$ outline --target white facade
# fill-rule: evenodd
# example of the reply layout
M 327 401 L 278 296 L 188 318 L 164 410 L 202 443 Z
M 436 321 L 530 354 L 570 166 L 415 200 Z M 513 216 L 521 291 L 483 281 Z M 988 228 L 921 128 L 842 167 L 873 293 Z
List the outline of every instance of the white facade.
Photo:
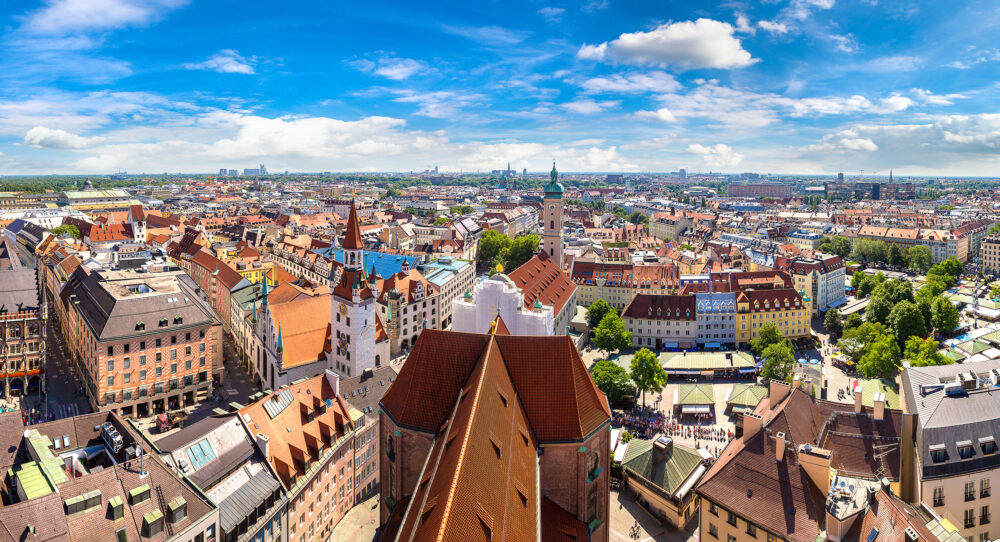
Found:
M 528 310 L 524 309 L 524 296 L 510 278 L 503 274 L 497 274 L 488 279 L 479 281 L 470 297 L 460 297 L 452 301 L 452 331 L 472 333 L 488 333 L 494 320 L 499 314 L 511 335 L 554 335 L 555 323 L 553 306 L 549 306 Z
M 45 229 L 50 230 L 62 225 L 65 219 L 70 217 L 77 218 L 86 222 L 93 222 L 88 215 L 78 210 L 67 208 L 59 209 L 29 209 L 5 212 L 0 214 L 0 219 L 9 220 L 21 219 L 26 222 L 35 224 Z
M 377 365 L 387 361 L 387 352 L 376 352 L 376 307 L 375 296 L 377 292 L 364 296 L 369 285 L 362 280 L 358 289 L 353 289 L 351 298 L 342 297 L 334 293 L 331 297 L 331 342 L 327 368 L 341 377 L 350 377 L 360 374 L 364 369 L 373 368 Z M 353 271 L 342 266 L 337 272 L 362 275 L 360 268 Z M 350 254 L 345 254 L 345 261 L 349 261 Z M 361 262 L 359 250 L 356 262 Z
M 542 214 L 542 223 L 543 236 L 541 241 L 543 250 L 548 253 L 557 264 L 561 266 L 562 262 L 563 238 L 562 234 L 563 226 L 563 201 L 561 192 L 557 195 L 551 195 L 547 193 L 544 202 L 544 206 Z

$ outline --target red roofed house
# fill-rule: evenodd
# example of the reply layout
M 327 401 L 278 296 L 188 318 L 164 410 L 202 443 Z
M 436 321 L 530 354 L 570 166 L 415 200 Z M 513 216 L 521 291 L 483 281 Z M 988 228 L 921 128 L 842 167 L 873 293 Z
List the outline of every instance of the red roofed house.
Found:
M 532 337 L 504 335 L 501 316 L 492 334 L 472 334 L 428 329 L 422 334 L 395 381 L 380 401 L 381 541 L 459 540 L 469 542 L 496 540 L 582 541 L 605 542 L 609 541 L 609 490 L 610 410 L 605 395 L 594 386 L 571 338 L 566 336 Z

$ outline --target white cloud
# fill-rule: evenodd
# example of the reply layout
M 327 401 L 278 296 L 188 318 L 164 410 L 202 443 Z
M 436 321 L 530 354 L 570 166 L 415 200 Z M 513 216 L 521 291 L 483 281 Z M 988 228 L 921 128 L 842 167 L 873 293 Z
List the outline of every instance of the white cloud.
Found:
M 560 8 L 551 6 L 547 6 L 538 10 L 538 13 L 551 23 L 555 23 L 561 21 L 562 17 L 566 11 L 564 8 Z
M 923 62 L 922 57 L 911 55 L 893 55 L 876 58 L 865 63 L 863 69 L 874 72 L 905 72 L 914 71 L 920 68 Z
M 943 95 L 938 95 L 928 90 L 924 89 L 915 88 L 911 90 L 913 91 L 921 102 L 932 105 L 949 105 L 953 104 L 953 100 L 965 98 L 965 96 L 958 93 L 954 93 Z
M 668 108 L 661 108 L 654 111 L 639 111 L 634 114 L 638 118 L 651 119 L 669 123 L 674 123 L 678 121 Z
M 484 98 L 481 94 L 467 94 L 455 91 L 438 91 L 420 92 L 422 91 L 406 90 L 392 91 L 398 96 L 393 100 L 400 103 L 413 103 L 419 106 L 415 114 L 435 118 L 449 118 L 457 116 L 463 109 L 472 105 L 484 106 L 483 102 Z
M 742 13 L 736 13 L 736 20 L 735 29 L 737 33 L 745 34 L 750 35 L 754 35 L 756 31 L 753 25 L 749 21 L 746 15 Z
M 626 93 L 671 92 L 678 90 L 680 85 L 673 75 L 660 71 L 645 72 L 634 72 L 591 78 L 582 82 L 580 86 L 589 92 L 596 93 L 607 92 Z
M 757 24 L 758 27 L 771 34 L 778 35 L 789 33 L 789 26 L 785 23 L 776 21 L 760 20 Z
M 24 137 L 24 143 L 37 148 L 64 149 L 79 149 L 88 147 L 98 143 L 105 139 L 101 137 L 84 137 L 59 129 L 52 129 L 42 126 L 35 126 L 26 133 Z
M 443 25 L 443 30 L 448 33 L 464 37 L 471 40 L 485 45 L 498 47 L 515 45 L 521 43 L 531 35 L 529 31 L 505 28 L 498 26 L 486 26 L 480 27 Z
M 230 49 L 225 49 L 210 57 L 206 61 L 198 63 L 188 63 L 184 64 L 184 68 L 191 70 L 201 70 L 214 71 L 220 73 L 255 74 L 254 66 L 257 62 L 256 57 L 246 58 L 242 57 L 236 50 Z
M 573 113 L 582 114 L 593 114 L 600 113 L 608 109 L 618 106 L 622 102 L 615 100 L 601 101 L 597 101 L 589 99 L 578 99 L 573 101 L 560 104 L 561 107 Z
M 852 34 L 842 35 L 831 34 L 829 37 L 834 43 L 836 49 L 843 52 L 850 53 L 857 51 L 857 44 Z
M 23 25 L 26 30 L 37 34 L 58 35 L 94 31 L 99 31 L 128 26 L 144 25 L 159 19 L 167 12 L 187 4 L 189 0 L 48 0 L 42 8 L 30 13 L 24 18 Z
M 877 108 L 875 108 L 875 112 L 882 113 L 892 113 L 902 111 L 907 109 L 916 103 L 910 98 L 896 94 L 889 97 L 881 99 Z
M 377 75 L 393 80 L 403 80 L 422 72 L 427 72 L 429 68 L 426 63 L 414 59 L 398 57 L 390 53 L 377 52 L 372 58 L 364 58 L 347 63 L 360 71 Z
M 648 32 L 623 33 L 615 40 L 595 45 L 583 44 L 576 55 L 584 59 L 642 65 L 670 66 L 681 69 L 716 68 L 722 69 L 745 67 L 757 61 L 742 46 L 740 40 L 733 36 L 735 28 L 728 23 L 702 18 L 693 22 L 689 21 L 663 24 Z
M 609 6 L 609 0 L 590 0 L 585 2 L 581 8 L 585 12 L 591 12 L 603 10 L 607 9 Z
M 734 152 L 730 146 L 723 144 L 718 144 L 710 146 L 695 143 L 690 145 L 684 150 L 689 154 L 700 155 L 707 166 L 723 168 L 734 167 L 739 164 L 745 157 L 741 154 Z

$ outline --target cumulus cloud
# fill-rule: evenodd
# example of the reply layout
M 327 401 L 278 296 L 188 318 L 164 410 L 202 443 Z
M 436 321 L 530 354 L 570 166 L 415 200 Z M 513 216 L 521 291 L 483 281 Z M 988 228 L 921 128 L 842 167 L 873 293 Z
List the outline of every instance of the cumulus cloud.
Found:
M 464 108 L 474 105 L 483 105 L 484 98 L 481 94 L 465 93 L 454 91 L 427 91 L 427 92 L 406 89 L 393 91 L 397 97 L 393 100 L 400 103 L 408 103 L 417 104 L 418 108 L 415 114 L 433 118 L 449 118 L 458 115 Z
M 35 34 L 57 35 L 106 30 L 128 26 L 143 25 L 159 19 L 167 12 L 187 4 L 189 0 L 48 0 L 44 6 L 28 14 L 23 21 L 23 28 Z
M 560 8 L 551 6 L 547 6 L 538 10 L 538 13 L 544 17 L 547 21 L 551 23 L 555 23 L 561 21 L 562 17 L 566 11 L 564 8 Z
M 677 122 L 676 118 L 668 108 L 661 108 L 654 111 L 639 111 L 634 114 L 638 118 L 651 119 L 669 123 Z
M 573 101 L 560 104 L 561 107 L 573 113 L 584 114 L 593 114 L 600 113 L 611 108 L 617 107 L 622 102 L 615 100 L 601 101 L 597 101 L 590 99 L 578 99 Z
M 754 35 L 756 31 L 754 27 L 749 21 L 748 17 L 744 14 L 740 13 L 736 13 L 736 20 L 735 29 L 737 33 L 745 34 L 750 35 Z
M 637 72 L 625 73 L 587 79 L 580 84 L 587 91 L 593 93 L 609 92 L 618 93 L 672 92 L 680 89 L 680 83 L 671 75 L 662 71 L 652 71 L 647 73 Z
M 878 106 L 874 110 L 879 113 L 892 113 L 902 111 L 916 104 L 913 100 L 907 97 L 896 94 L 889 97 L 881 99 Z
M 404 80 L 414 75 L 428 71 L 429 67 L 422 61 L 408 58 L 398 57 L 390 53 L 379 52 L 368 58 L 364 58 L 347 63 L 362 72 L 373 74 L 393 80 Z
M 623 33 L 615 40 L 594 45 L 584 44 L 577 53 L 578 58 L 600 61 L 640 65 L 669 66 L 680 69 L 716 68 L 725 69 L 749 66 L 757 61 L 743 48 L 739 39 L 734 36 L 735 28 L 730 24 L 710 19 L 701 18 L 697 20 L 663 24 L 648 32 Z
M 723 168 L 736 166 L 743 160 L 744 155 L 734 152 L 730 146 L 723 144 L 719 144 L 708 146 L 696 143 L 690 145 L 684 150 L 689 154 L 702 156 L 704 163 L 710 167 L 718 167 Z
M 105 139 L 101 137 L 85 137 L 59 129 L 53 129 L 43 126 L 35 126 L 26 133 L 24 137 L 24 143 L 33 147 L 39 148 L 60 149 L 80 149 L 88 147 L 98 143 Z
M 205 60 L 205 61 L 197 63 L 188 63 L 184 64 L 184 68 L 191 70 L 202 70 L 213 71 L 221 73 L 255 74 L 254 66 L 257 62 L 257 57 L 245 58 L 238 53 L 238 51 L 231 49 L 225 49 Z

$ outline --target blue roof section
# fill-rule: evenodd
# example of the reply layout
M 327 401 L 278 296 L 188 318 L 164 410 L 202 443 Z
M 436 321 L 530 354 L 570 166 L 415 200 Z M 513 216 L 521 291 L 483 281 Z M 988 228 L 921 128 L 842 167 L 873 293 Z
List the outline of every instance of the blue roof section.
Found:
M 418 256 L 405 256 L 397 254 L 379 252 L 375 251 L 363 251 L 363 266 L 366 272 L 370 272 L 373 264 L 374 263 L 376 273 L 382 277 L 387 277 L 402 271 L 403 264 L 404 260 L 407 261 L 410 268 L 414 268 L 415 264 L 418 260 Z M 332 254 L 335 261 L 343 263 L 343 251 L 340 247 L 313 251 L 328 257 Z
M 431 262 L 423 266 L 423 274 L 426 279 L 432 283 L 440 287 L 444 285 L 453 275 L 460 272 L 465 266 L 470 265 L 470 261 L 446 258 L 442 258 Z

